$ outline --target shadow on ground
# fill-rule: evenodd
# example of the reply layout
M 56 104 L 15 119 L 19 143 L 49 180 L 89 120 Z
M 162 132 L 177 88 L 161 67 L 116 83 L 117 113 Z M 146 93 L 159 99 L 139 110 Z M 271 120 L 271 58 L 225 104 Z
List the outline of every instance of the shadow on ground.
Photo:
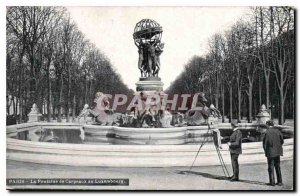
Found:
M 206 178 L 214 179 L 219 180 L 230 181 L 230 178 L 228 177 L 217 175 L 215 175 L 207 173 L 202 172 L 188 171 L 177 171 L 174 173 L 185 175 L 190 175 L 190 174 L 194 175 L 198 175 L 203 177 Z M 241 178 L 238 182 L 246 183 L 250 184 L 261 185 L 267 185 L 267 183 L 263 182 L 247 180 L 241 180 Z

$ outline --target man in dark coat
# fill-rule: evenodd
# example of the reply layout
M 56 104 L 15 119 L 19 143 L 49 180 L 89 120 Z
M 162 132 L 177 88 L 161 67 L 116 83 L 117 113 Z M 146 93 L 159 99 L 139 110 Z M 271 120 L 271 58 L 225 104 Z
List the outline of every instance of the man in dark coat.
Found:
M 267 156 L 268 165 L 269 181 L 269 185 L 274 186 L 275 184 L 274 169 L 274 165 L 275 167 L 277 178 L 277 185 L 281 186 L 282 184 L 282 179 L 280 165 L 280 156 L 283 156 L 283 150 L 282 145 L 284 142 L 282 133 L 278 130 L 279 129 L 274 128 L 274 122 L 270 120 L 271 121 L 267 121 L 268 130 L 267 131 L 263 140 L 263 146 L 265 153 L 266 158 Z
M 238 160 L 239 154 L 242 154 L 242 147 L 241 149 L 242 141 L 242 134 L 238 127 L 238 123 L 236 122 L 232 122 L 231 124 L 233 131 L 232 135 L 231 135 L 228 143 L 231 157 L 232 166 L 233 172 L 233 176 L 231 177 L 231 181 L 238 181 L 239 179 L 239 165 Z

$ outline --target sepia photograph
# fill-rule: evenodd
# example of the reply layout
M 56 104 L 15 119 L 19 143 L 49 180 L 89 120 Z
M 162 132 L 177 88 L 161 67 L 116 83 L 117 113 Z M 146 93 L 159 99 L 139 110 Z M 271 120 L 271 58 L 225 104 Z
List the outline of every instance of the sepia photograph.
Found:
M 296 8 L 291 6 L 90 6 L 16 6 L 6 6 L 6 55 L 6 133 L 6 189 L 10 191 L 37 190 L 88 190 L 105 191 L 125 190 L 136 191 L 140 190 L 221 191 L 296 191 L 295 137 L 296 119 L 296 53 L 295 30 Z

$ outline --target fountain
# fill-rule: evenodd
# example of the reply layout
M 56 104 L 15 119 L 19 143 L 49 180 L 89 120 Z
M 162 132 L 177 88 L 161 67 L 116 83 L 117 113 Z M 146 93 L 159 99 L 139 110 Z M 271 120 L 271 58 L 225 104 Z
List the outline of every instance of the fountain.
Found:
M 194 166 L 220 165 L 214 143 L 225 143 L 227 138 L 232 132 L 230 123 L 220 123 L 220 112 L 212 105 L 206 107 L 207 101 L 204 93 L 196 93 L 193 97 L 191 106 L 184 114 L 174 110 L 167 104 L 171 101 L 166 99 L 167 95 L 163 91 L 163 83 L 158 76 L 161 64 L 159 56 L 163 53 L 164 45 L 161 41 L 163 29 L 155 20 L 144 19 L 137 23 L 133 33 L 134 42 L 138 49 L 138 67 L 142 75 L 136 85 L 136 93 L 128 108 L 129 112 L 124 114 L 116 113 L 112 108 L 109 100 L 110 96 L 100 92 L 96 93 L 94 101 L 96 105 L 92 110 L 86 104 L 75 123 L 40 122 L 40 115 L 34 105 L 29 116 L 29 123 L 6 126 L 7 140 L 7 159 L 17 161 L 50 164 L 82 166 L 127 167 L 158 167 L 187 166 L 191 165 L 202 141 L 207 138 L 207 143 L 202 149 Z M 243 154 L 240 159 L 240 163 L 265 162 L 261 141 L 243 143 Z M 285 140 L 284 147 L 285 155 L 282 159 L 293 159 L 293 138 L 289 139 L 293 132 L 292 128 L 287 126 L 278 126 L 283 132 L 291 134 Z M 263 123 L 259 120 L 259 123 L 240 123 L 239 125 L 245 139 L 252 132 L 256 132 Z M 226 165 L 230 163 L 229 151 L 225 148 L 220 150 Z M 218 137 L 210 137 L 214 135 Z

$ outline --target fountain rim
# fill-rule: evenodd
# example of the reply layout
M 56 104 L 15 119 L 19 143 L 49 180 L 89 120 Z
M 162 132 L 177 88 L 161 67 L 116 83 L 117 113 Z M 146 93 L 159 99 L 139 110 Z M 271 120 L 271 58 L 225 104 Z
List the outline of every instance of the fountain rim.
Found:
M 160 145 L 161 144 L 153 145 L 149 144 L 137 145 L 124 145 L 120 144 L 116 145 L 98 144 L 81 144 L 59 143 L 53 143 L 34 141 L 29 141 L 10 138 L 9 135 L 13 135 L 17 132 L 24 131 L 30 127 L 49 126 L 50 123 L 37 122 L 35 123 L 27 123 L 7 126 L 6 149 L 6 159 L 9 160 L 34 163 L 39 164 L 92 167 L 165 167 L 190 166 L 199 148 L 199 144 L 180 145 L 176 144 Z M 263 151 L 261 142 L 243 143 L 243 155 L 240 162 L 242 164 L 248 164 L 260 162 L 265 162 L 265 157 Z M 195 166 L 220 165 L 216 155 L 214 145 L 205 145 L 196 161 Z M 285 139 L 284 147 L 285 155 L 281 160 L 289 160 L 293 158 L 294 138 L 289 139 Z M 224 160 L 228 165 L 230 162 L 230 156 L 227 148 L 222 148 L 222 152 Z M 83 124 L 68 123 L 61 123 L 61 127 L 65 126 L 82 128 Z M 110 128 L 113 126 L 97 126 L 97 128 Z M 60 123 L 51 123 L 54 126 Z M 194 129 L 197 127 L 191 127 Z

